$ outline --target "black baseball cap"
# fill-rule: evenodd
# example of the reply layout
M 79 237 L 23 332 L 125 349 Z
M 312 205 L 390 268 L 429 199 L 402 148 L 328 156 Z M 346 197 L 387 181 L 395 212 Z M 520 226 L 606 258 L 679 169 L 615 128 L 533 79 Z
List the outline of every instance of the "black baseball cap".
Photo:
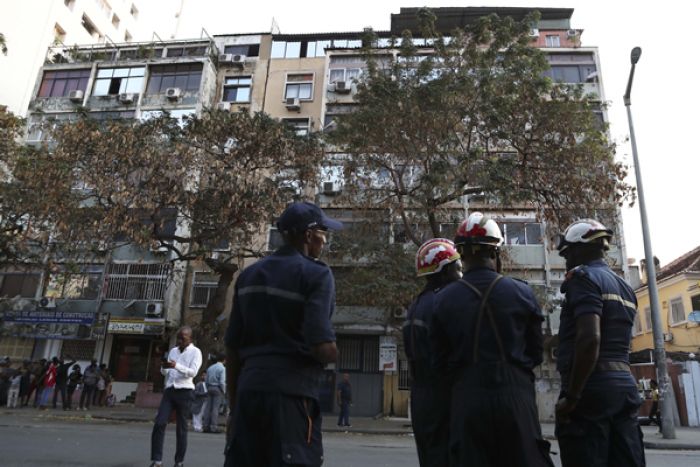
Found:
M 313 229 L 340 230 L 344 227 L 342 223 L 326 216 L 320 207 L 310 202 L 296 202 L 289 205 L 278 219 L 277 224 L 278 229 L 283 232 L 302 232 L 308 229 Z

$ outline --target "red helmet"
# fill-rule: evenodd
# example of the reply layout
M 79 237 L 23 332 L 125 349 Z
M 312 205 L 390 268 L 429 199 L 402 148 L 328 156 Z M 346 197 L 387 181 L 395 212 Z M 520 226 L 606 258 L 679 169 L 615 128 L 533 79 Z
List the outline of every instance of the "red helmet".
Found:
M 453 242 L 447 239 L 441 238 L 435 238 L 427 241 L 421 246 L 416 254 L 416 272 L 418 277 L 439 273 L 445 266 L 454 262 L 460 259 L 460 255 L 457 251 Z
M 455 238 L 455 244 L 478 245 L 487 245 L 497 247 L 503 243 L 503 237 L 497 223 L 493 220 L 485 216 L 480 212 L 474 212 L 459 226 Z

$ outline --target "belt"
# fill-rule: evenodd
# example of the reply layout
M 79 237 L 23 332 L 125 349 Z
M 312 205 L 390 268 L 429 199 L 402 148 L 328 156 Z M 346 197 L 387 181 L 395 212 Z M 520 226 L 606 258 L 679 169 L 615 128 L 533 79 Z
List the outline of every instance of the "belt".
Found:
M 630 372 L 630 366 L 627 362 L 613 361 L 599 361 L 596 366 L 596 371 L 601 372 L 610 372 L 619 371 Z

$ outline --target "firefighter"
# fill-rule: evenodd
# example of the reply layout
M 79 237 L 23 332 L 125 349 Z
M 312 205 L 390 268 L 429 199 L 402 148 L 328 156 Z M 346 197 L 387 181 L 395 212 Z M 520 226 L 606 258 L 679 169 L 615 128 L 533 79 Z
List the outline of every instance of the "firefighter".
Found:
M 613 233 L 597 220 L 583 219 L 570 224 L 560 238 L 557 249 L 566 261 L 567 275 L 561 289 L 565 296 L 560 319 L 558 359 L 557 364 L 562 380 L 562 392 L 556 407 L 556 431 L 564 467 L 601 467 L 605 466 L 636 467 L 645 465 L 642 436 L 637 417 L 641 401 L 629 365 L 629 351 L 637 304 L 633 289 L 606 265 L 604 257 Z
M 542 324 L 543 316 L 531 288 L 525 282 L 499 274 L 499 247 L 504 241 L 496 222 L 475 211 L 460 226 L 455 240 L 465 269 L 463 278 L 445 287 L 436 297 L 434 317 L 431 330 L 431 341 L 436 368 L 451 375 L 451 412 L 449 466 L 512 467 L 544 467 L 553 465 L 549 456 L 549 443 L 542 439 L 536 406 L 533 369 L 541 363 L 543 350 Z
M 419 249 L 416 255 L 416 273 L 418 277 L 425 277 L 426 285 L 409 308 L 406 321 L 403 325 L 404 348 L 408 359 L 411 377 L 411 411 L 414 435 L 421 467 L 446 467 L 448 463 L 449 409 L 449 386 L 444 375 L 435 371 L 432 366 L 429 336 L 430 323 L 434 308 L 434 303 L 437 292 L 443 287 L 461 277 L 461 267 L 460 256 L 451 240 L 440 238 L 427 240 Z
M 319 390 L 324 364 L 336 362 L 337 350 L 331 320 L 335 303 L 334 279 L 330 268 L 318 260 L 326 242 L 327 231 L 343 228 L 341 223 L 326 216 L 318 206 L 307 202 L 298 202 L 290 205 L 279 218 L 277 226 L 286 244 L 269 256 L 246 268 L 240 275 L 235 286 L 232 312 L 226 338 L 227 352 L 227 381 L 231 412 L 225 466 L 230 467 L 317 467 L 323 463 Z

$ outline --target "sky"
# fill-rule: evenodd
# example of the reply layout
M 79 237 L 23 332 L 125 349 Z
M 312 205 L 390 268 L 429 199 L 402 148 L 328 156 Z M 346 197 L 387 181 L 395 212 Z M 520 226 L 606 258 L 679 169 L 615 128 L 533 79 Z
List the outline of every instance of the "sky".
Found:
M 535 2 L 512 0 L 470 2 L 466 1 L 358 0 L 339 2 L 308 0 L 303 2 L 277 1 L 244 2 L 231 0 L 141 0 L 140 6 L 144 21 L 152 14 L 161 29 L 167 29 L 162 20 L 163 11 L 183 6 L 176 38 L 200 37 L 203 28 L 210 34 L 270 32 L 273 18 L 282 33 L 352 31 L 369 26 L 377 30 L 389 30 L 391 13 L 398 13 L 401 7 L 500 6 L 553 7 L 575 8 L 571 27 L 584 29 L 582 46 L 598 46 L 601 60 L 601 74 L 611 127 L 611 136 L 618 145 L 616 157 L 630 167 L 629 184 L 636 185 L 626 112 L 622 100 L 630 68 L 629 53 L 637 45 L 644 51 L 637 66 L 632 94 L 632 110 L 647 210 L 653 254 L 659 258 L 662 266 L 700 245 L 700 219 L 693 206 L 698 195 L 695 184 L 700 166 L 698 145 L 692 143 L 700 118 L 695 114 L 700 106 L 700 89 L 697 85 L 700 69 L 691 48 L 695 42 L 700 3 L 693 0 L 667 0 L 663 3 L 634 0 L 539 0 Z M 644 258 L 643 239 L 638 205 L 622 208 L 627 255 L 638 260 Z M 174 33 L 172 26 L 166 35 Z

